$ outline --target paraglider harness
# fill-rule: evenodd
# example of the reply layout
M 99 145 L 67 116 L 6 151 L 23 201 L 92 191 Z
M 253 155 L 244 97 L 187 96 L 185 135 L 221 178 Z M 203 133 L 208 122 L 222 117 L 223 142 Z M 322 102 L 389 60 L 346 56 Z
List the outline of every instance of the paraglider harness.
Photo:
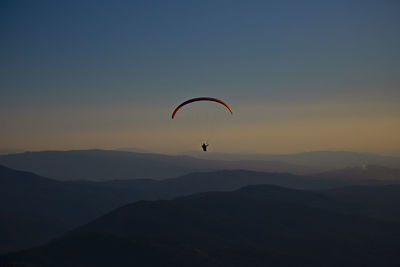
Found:
M 208 145 L 207 143 L 203 143 L 201 146 L 204 152 L 205 151 L 206 153 Z

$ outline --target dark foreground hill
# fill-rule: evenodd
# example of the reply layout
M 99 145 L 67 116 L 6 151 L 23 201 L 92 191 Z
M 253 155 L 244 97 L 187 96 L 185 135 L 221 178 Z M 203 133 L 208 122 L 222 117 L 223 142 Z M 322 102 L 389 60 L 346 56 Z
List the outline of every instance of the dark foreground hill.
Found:
M 64 225 L 60 223 L 51 222 L 39 219 L 22 217 L 15 214 L 16 213 L 11 213 L 0 211 L 0 254 L 9 251 L 14 251 L 19 248 L 37 245 L 49 240 L 51 238 L 58 236 L 66 230 Z
M 0 164 L 15 169 L 32 172 L 43 176 L 65 181 L 76 180 L 92 180 L 99 181 L 150 178 L 159 180 L 184 175 L 195 171 L 231 170 L 244 169 L 254 171 L 288 173 L 308 173 L 317 172 L 320 168 L 310 168 L 299 165 L 275 161 L 245 160 L 235 161 L 213 160 L 208 160 L 184 156 L 174 156 L 158 154 L 128 152 L 124 151 L 100 150 L 74 150 L 72 151 L 48 151 L 19 153 L 21 154 L 0 155 Z
M 393 221 L 400 222 L 400 185 L 388 185 L 384 186 L 349 186 L 347 187 L 330 189 L 318 191 L 326 196 L 351 207 L 351 213 L 356 214 L 364 215 L 389 221 Z
M 96 184 L 81 184 L 77 185 L 70 183 L 61 182 L 45 178 L 31 173 L 13 170 L 0 165 L 0 251 L 16 249 L 37 244 L 59 235 L 67 230 L 71 229 L 82 223 L 89 221 L 127 202 L 121 201 L 120 196 L 111 190 L 104 190 L 96 187 Z
M 358 214 L 351 214 L 351 208 L 345 203 L 320 192 L 304 191 L 268 185 L 255 185 L 231 192 L 214 192 L 202 193 L 170 200 L 148 201 L 141 201 L 122 207 L 43 246 L 7 255 L 1 258 L 2 262 L 13 266 L 385 266 L 400 264 L 400 256 L 397 251 L 400 246 L 400 224 Z

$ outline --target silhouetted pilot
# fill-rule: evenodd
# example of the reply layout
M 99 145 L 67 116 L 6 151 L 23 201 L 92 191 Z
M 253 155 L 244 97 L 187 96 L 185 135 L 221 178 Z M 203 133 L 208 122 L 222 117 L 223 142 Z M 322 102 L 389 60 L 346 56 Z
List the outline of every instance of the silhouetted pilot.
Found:
M 208 144 L 204 143 L 203 142 L 202 147 L 203 151 L 207 151 Z

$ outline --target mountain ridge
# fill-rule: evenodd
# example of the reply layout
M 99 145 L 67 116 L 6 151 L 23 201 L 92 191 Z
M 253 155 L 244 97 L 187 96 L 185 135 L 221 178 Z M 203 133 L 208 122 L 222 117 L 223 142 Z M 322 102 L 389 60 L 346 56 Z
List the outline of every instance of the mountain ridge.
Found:
M 141 201 L 125 205 L 67 234 L 40 247 L 6 255 L 6 260 L 15 263 L 27 263 L 37 266 L 47 262 L 51 266 L 57 266 L 61 263 L 65 266 L 105 266 L 110 263 L 107 254 L 93 254 L 99 251 L 111 251 L 117 255 L 113 260 L 113 265 L 124 266 L 139 264 L 147 266 L 180 265 L 190 262 L 192 266 L 242 266 L 251 262 L 256 266 L 375 266 L 389 264 L 398 264 L 400 260 L 396 248 L 400 243 L 400 224 L 343 212 L 343 206 L 336 199 L 323 195 L 319 192 L 290 189 L 268 185 L 254 185 L 230 192 L 206 192 L 169 200 Z M 144 256 L 132 257 L 132 252 L 136 256 L 140 251 Z M 151 255 L 162 262 L 150 260 Z M 113 247 L 119 247 L 120 255 Z M 372 248 L 375 253 L 368 253 Z M 339 252 L 332 255 L 332 251 Z
M 303 166 L 273 161 L 218 161 L 194 158 L 184 155 L 176 155 L 172 156 L 168 155 L 131 152 L 108 150 L 72 150 L 70 151 L 55 151 L 27 152 L 20 154 L 0 155 L 0 164 L 16 169 L 33 172 L 43 176 L 59 180 L 79 180 L 83 179 L 100 181 L 105 180 L 127 179 L 148 178 L 161 180 L 167 178 L 174 177 L 198 171 L 210 171 L 222 169 L 247 169 L 255 171 L 303 173 L 315 171 L 317 169 Z
M 323 179 L 339 179 L 355 181 L 368 183 L 370 181 L 395 182 L 400 180 L 400 169 L 389 168 L 387 167 L 368 164 L 370 165 L 357 166 L 340 169 L 319 173 L 312 174 L 311 176 L 317 177 Z
M 388 193 L 395 204 L 399 202 L 397 188 L 393 186 L 373 194 L 366 192 L 365 188 L 361 188 L 361 193 L 357 193 L 358 198 L 352 197 L 352 189 L 349 193 L 344 190 L 328 191 L 334 188 L 360 184 L 332 179 L 320 181 L 312 177 L 301 176 L 281 173 L 266 173 L 241 170 L 223 170 L 211 172 L 197 172 L 178 177 L 162 180 L 143 179 L 96 182 L 90 181 L 59 181 L 39 176 L 33 173 L 15 170 L 0 165 L 0 212 L 11 216 L 4 215 L 4 224 L 0 230 L 7 229 L 12 216 L 18 218 L 22 233 L 26 229 L 37 229 L 38 236 L 37 240 L 46 240 L 105 214 L 110 211 L 123 205 L 137 201 L 144 200 L 170 199 L 176 197 L 211 191 L 231 191 L 250 185 L 267 184 L 297 189 L 318 190 L 326 190 L 324 194 L 339 195 L 343 196 L 353 208 L 352 212 L 379 217 L 389 220 L 398 221 L 400 217 L 390 215 L 392 211 L 400 212 L 396 207 L 387 202 L 383 201 L 381 196 Z M 12 247 L 21 248 L 35 244 L 31 242 L 29 238 L 25 241 L 15 232 L 16 239 L 21 241 Z M 356 208 L 363 205 L 358 199 L 363 199 L 367 203 L 371 203 L 373 210 Z M 54 226 L 47 230 L 39 225 L 47 225 Z M 10 239 L 3 242 L 6 246 Z M 376 200 L 370 202 L 371 198 Z M 39 236 L 41 230 L 43 235 Z M 0 246 L 2 241 L 0 236 Z

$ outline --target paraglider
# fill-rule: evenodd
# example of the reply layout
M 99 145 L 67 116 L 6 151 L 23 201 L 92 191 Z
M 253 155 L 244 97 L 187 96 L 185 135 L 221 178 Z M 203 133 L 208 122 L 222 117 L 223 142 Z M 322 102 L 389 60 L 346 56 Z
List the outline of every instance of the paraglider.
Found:
M 184 106 L 191 103 L 199 101 L 210 101 L 218 103 L 226 107 L 231 114 L 233 113 L 231 108 L 230 108 L 228 104 L 221 100 L 216 98 L 206 97 L 199 97 L 197 98 L 193 98 L 185 101 L 179 105 L 175 108 L 172 114 L 172 119 L 174 119 L 178 111 Z M 206 152 L 209 145 L 208 143 L 204 142 L 203 142 L 201 146 L 204 152 Z
M 203 151 L 205 151 L 206 153 L 208 145 L 207 143 L 203 143 L 201 147 L 202 147 Z

